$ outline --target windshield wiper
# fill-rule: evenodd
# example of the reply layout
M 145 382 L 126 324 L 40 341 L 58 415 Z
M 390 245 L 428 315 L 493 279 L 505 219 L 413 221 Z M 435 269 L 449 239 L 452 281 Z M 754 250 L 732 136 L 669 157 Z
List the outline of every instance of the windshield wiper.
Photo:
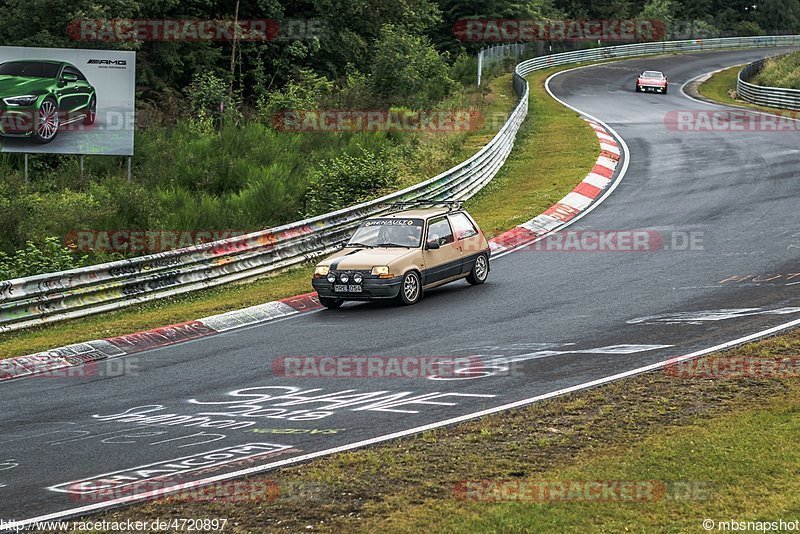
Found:
M 346 247 L 359 247 L 370 248 L 370 249 L 374 248 L 374 245 L 370 245 L 361 243 L 357 243 L 351 242 L 346 245 Z
M 375 246 L 377 247 L 388 248 L 412 248 L 411 246 L 394 243 L 379 243 Z

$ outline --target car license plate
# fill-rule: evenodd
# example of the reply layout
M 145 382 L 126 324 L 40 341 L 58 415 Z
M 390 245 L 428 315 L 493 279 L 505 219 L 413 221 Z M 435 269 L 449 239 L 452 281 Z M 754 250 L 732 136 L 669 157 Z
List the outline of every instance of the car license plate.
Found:
M 336 284 L 338 285 L 334 285 L 334 292 L 338 292 L 359 293 L 362 292 L 362 286 L 358 285 L 342 285 Z

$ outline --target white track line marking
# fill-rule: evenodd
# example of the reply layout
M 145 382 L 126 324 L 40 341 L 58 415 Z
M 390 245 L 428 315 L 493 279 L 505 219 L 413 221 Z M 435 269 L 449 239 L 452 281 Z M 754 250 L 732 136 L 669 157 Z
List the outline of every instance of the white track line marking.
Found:
M 417 427 L 325 450 L 307 454 L 259 466 L 162 489 L 152 492 L 50 514 L 5 525 L 4 528 L 12 529 L 24 527 L 37 522 L 49 521 L 82 515 L 106 508 L 128 504 L 154 497 L 162 497 L 170 493 L 202 486 L 239 477 L 258 474 L 268 470 L 308 461 L 316 458 L 367 446 L 429 430 L 467 421 L 510 409 L 522 407 L 559 396 L 587 389 L 662 368 L 683 361 L 692 359 L 751 341 L 800 325 L 800 318 L 780 325 L 698 351 L 627 371 L 544 394 L 488 409 Z

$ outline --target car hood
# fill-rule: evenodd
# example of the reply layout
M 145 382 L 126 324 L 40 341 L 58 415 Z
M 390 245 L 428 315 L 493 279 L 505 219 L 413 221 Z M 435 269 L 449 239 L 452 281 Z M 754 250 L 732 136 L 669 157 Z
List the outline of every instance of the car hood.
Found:
M 0 75 L 0 98 L 30 94 L 38 94 L 45 92 L 55 84 L 55 80 L 49 78 L 29 77 L 25 77 L 5 75 Z
M 403 257 L 421 251 L 417 249 L 385 248 L 376 248 L 372 249 L 366 248 L 345 248 L 322 261 L 319 265 L 334 266 L 338 270 L 359 270 L 370 269 L 375 266 L 383 266 Z

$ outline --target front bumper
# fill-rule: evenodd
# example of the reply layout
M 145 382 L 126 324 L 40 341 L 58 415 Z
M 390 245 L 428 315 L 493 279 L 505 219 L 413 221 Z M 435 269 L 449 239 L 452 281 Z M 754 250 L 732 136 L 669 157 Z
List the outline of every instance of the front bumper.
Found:
M 369 278 L 365 277 L 361 285 L 363 290 L 357 293 L 343 292 L 334 292 L 334 284 L 329 283 L 326 278 L 312 278 L 312 285 L 320 297 L 357 301 L 364 301 L 380 299 L 389 299 L 397 297 L 401 288 L 402 277 L 398 276 L 390 279 Z
M 651 91 L 662 92 L 666 89 L 666 85 L 652 85 L 637 83 L 638 87 L 643 91 Z

